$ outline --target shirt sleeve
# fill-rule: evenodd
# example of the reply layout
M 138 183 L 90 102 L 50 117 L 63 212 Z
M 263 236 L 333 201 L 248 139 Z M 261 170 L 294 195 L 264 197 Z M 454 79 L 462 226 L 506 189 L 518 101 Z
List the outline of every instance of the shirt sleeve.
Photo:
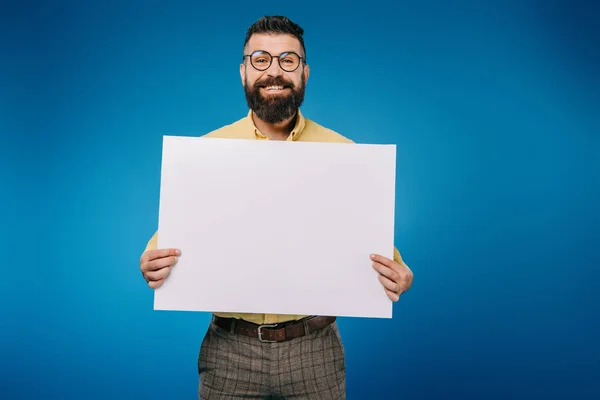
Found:
M 154 250 L 158 249 L 157 248 L 158 232 L 155 232 L 153 236 L 149 239 L 148 243 L 147 243 L 145 251 Z
M 395 246 L 394 249 L 394 255 L 393 260 L 399 264 L 402 264 L 403 262 L 400 254 L 397 248 Z

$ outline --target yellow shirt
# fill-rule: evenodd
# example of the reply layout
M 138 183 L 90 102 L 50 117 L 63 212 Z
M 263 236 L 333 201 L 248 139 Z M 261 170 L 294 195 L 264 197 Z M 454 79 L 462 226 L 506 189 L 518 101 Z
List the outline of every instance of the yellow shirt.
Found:
M 299 110 L 298 118 L 291 133 L 287 139 L 289 141 L 329 142 L 340 143 L 354 143 L 353 141 L 304 117 Z M 257 129 L 254 124 L 252 118 L 252 110 L 250 110 L 247 116 L 229 125 L 223 127 L 204 135 L 204 137 L 221 138 L 233 138 L 259 140 L 268 140 L 268 138 Z M 300 319 L 305 315 L 256 314 L 245 314 L 214 312 L 217 316 L 239 318 L 259 324 L 271 324 Z M 149 241 L 145 251 L 157 249 L 158 232 L 156 232 Z M 398 250 L 394 247 L 394 260 L 399 263 L 400 257 Z

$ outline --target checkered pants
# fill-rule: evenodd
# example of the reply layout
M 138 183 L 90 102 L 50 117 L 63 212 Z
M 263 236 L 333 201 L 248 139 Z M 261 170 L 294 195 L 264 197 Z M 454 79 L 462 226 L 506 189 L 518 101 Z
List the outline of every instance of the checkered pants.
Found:
M 256 339 L 225 331 L 211 322 L 207 332 L 202 342 L 198 359 L 198 371 L 200 375 L 199 394 L 199 400 L 246 398 L 244 399 L 346 399 L 345 359 L 343 346 L 336 322 L 309 335 L 278 343 L 264 343 Z

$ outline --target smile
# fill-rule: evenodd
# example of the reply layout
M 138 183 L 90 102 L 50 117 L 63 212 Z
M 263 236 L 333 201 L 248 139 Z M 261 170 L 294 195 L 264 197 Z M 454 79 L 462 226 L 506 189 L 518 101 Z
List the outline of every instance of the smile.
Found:
M 269 92 L 274 92 L 283 91 L 285 88 L 282 86 L 268 86 L 263 88 Z

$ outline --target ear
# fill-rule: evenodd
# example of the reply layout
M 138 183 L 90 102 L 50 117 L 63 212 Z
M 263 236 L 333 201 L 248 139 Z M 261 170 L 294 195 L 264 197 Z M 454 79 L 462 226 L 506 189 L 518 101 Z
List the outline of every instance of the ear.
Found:
M 310 68 L 308 64 L 305 64 L 303 72 L 305 83 L 305 85 L 308 81 L 310 73 Z
M 244 63 L 241 63 L 240 66 L 240 76 L 242 84 L 243 85 L 244 85 L 244 81 L 245 69 L 246 67 Z

